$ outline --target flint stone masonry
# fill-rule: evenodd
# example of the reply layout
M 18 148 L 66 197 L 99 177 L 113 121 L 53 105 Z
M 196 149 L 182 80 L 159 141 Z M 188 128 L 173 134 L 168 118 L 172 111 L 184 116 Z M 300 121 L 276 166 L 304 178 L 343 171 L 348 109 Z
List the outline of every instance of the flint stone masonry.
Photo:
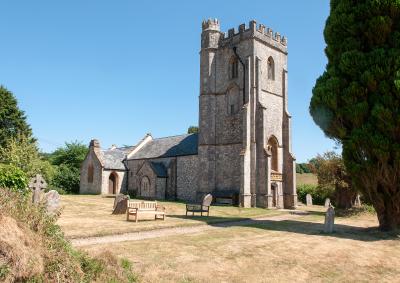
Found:
M 199 134 L 183 135 L 155 139 L 149 133 L 134 146 L 122 148 L 101 149 L 98 140 L 91 140 L 89 153 L 82 166 L 81 175 L 81 193 L 105 194 L 109 192 L 113 181 L 110 176 L 117 177 L 117 192 L 127 192 L 135 196 L 152 199 L 177 199 L 187 201 L 200 200 L 206 193 L 232 193 L 239 196 L 239 204 L 244 207 L 272 207 L 295 208 L 297 203 L 295 172 L 295 160 L 291 147 L 291 117 L 288 111 L 287 72 L 287 39 L 279 33 L 264 25 L 251 21 L 247 24 L 242 24 L 225 33 L 220 30 L 220 22 L 216 19 L 209 19 L 202 23 L 200 58 Z

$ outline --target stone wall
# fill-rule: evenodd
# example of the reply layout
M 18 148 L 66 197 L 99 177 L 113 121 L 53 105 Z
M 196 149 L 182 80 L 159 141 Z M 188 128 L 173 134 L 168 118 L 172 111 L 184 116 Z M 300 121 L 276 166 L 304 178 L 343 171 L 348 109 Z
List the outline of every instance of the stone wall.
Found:
M 160 199 L 161 200 L 165 199 L 166 189 L 166 184 L 167 178 L 157 178 L 156 183 L 156 199 Z
M 101 194 L 102 190 L 102 168 L 101 164 L 94 151 L 90 150 L 88 154 L 83 162 L 81 166 L 80 177 L 80 194 Z M 93 182 L 88 182 L 89 165 L 93 165 Z
M 196 197 L 196 193 L 198 185 L 198 174 L 200 169 L 198 165 L 199 165 L 198 160 L 198 155 L 191 155 L 189 156 L 185 156 L 177 157 L 177 199 L 187 201 L 194 201 Z
M 103 170 L 102 179 L 102 183 L 101 194 L 109 194 L 109 178 L 112 173 L 116 174 L 117 178 L 116 177 L 117 187 L 116 194 L 123 193 L 121 192 L 126 192 L 127 180 L 127 175 L 126 171 L 116 170 L 109 170 L 105 169 Z

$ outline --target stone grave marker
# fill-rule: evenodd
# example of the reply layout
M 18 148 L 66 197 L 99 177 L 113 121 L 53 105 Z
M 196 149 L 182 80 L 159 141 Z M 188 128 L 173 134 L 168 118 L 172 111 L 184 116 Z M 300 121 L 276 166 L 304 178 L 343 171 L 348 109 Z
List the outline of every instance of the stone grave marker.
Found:
M 361 203 L 360 196 L 358 193 L 357 195 L 354 202 L 354 206 L 357 207 L 361 207 Z
M 326 233 L 332 233 L 334 230 L 334 220 L 335 214 L 334 207 L 331 205 L 329 205 L 329 207 L 326 212 L 325 216 L 324 231 Z
M 43 177 L 39 174 L 38 174 L 30 180 L 29 187 L 33 192 L 32 198 L 32 202 L 37 205 L 40 201 L 41 196 L 42 192 L 46 187 L 47 189 L 47 184 Z
M 312 196 L 309 194 L 307 194 L 306 197 L 306 205 L 309 206 L 313 205 L 312 200 Z
M 48 213 L 53 215 L 58 213 L 57 212 L 59 211 L 60 207 L 60 197 L 58 192 L 54 190 L 50 190 L 52 191 L 47 192 L 44 197 L 46 208 Z
M 330 204 L 331 204 L 330 199 L 331 198 L 326 198 L 324 206 L 325 208 L 329 208 Z
M 129 199 L 129 195 L 119 194 L 115 197 L 114 204 L 114 206 L 112 214 L 122 214 L 126 213 L 127 207 L 127 203 Z

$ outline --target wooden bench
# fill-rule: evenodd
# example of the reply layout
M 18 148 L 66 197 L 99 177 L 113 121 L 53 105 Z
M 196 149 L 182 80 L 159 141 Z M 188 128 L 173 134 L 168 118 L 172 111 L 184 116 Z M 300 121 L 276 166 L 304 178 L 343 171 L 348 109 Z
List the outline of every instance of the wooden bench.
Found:
M 192 215 L 193 217 L 195 212 L 200 212 L 201 214 L 201 216 L 203 216 L 203 212 L 208 214 L 206 215 L 209 216 L 209 211 L 211 203 L 213 199 L 213 196 L 210 194 L 208 194 L 203 198 L 202 203 L 198 204 L 186 204 L 186 216 L 188 216 L 188 212 L 192 212 Z
M 153 214 L 155 218 L 155 220 L 160 219 L 166 220 L 165 219 L 165 213 L 166 215 L 165 207 L 159 205 L 158 206 L 156 201 L 129 201 L 128 199 L 127 212 L 127 221 L 129 221 L 129 216 L 131 215 L 135 215 L 135 222 L 138 222 L 139 214 L 143 215 L 147 214 Z

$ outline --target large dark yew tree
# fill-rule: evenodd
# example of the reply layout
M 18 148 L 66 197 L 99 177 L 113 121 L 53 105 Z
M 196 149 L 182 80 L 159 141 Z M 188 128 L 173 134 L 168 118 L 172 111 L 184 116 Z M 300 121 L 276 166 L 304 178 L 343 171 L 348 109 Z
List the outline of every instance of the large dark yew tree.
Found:
M 324 34 L 327 45 L 326 50 L 328 61 L 325 73 L 316 81 L 310 106 L 310 114 L 327 136 L 339 141 L 342 145 L 344 162 L 354 184 L 375 207 L 382 231 L 400 228 L 400 0 L 332 0 L 330 16 L 327 20 Z

